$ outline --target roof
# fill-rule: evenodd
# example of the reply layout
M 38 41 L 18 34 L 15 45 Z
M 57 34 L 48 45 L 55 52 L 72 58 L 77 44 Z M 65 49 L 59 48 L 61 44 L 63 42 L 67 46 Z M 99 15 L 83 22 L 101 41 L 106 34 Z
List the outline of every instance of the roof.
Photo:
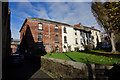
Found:
M 20 42 L 20 39 L 11 39 L 11 42 Z
M 44 19 L 38 18 L 26 18 L 19 32 L 21 32 L 22 29 L 27 20 L 33 20 L 41 22 L 49 23 L 54 24 L 64 25 L 69 26 L 73 26 L 66 23 L 59 22 L 51 20 Z
M 19 32 L 21 32 L 22 29 L 27 20 L 26 18 Z
M 75 27 L 73 28 L 77 28 L 88 31 L 91 30 L 95 30 L 100 32 L 101 31 L 90 27 L 83 26 L 79 24 L 77 24 L 73 26 Z
M 20 45 L 20 39 L 11 39 L 11 45 Z
M 90 27 L 83 26 L 79 24 L 77 24 L 73 26 L 66 23 L 59 22 L 51 20 L 44 19 L 38 18 L 26 18 L 19 32 L 21 32 L 22 29 L 27 20 L 31 20 L 36 21 L 47 23 L 59 25 L 64 25 L 75 28 L 84 30 L 88 31 L 92 29 L 93 30 L 99 31 L 99 32 L 101 31 Z
M 29 19 L 41 20 L 42 21 L 55 23 L 63 25 L 72 26 L 66 23 L 59 22 L 51 20 L 44 19 L 38 18 L 26 18 Z

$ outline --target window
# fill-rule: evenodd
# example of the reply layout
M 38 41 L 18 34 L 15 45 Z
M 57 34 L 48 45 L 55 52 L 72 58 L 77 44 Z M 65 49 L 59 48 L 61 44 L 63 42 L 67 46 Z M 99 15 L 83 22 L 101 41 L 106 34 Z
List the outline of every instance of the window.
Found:
M 89 38 L 89 33 L 86 33 L 86 37 Z
M 80 40 L 82 45 L 83 45 L 83 42 L 81 38 Z
M 83 37 L 83 41 L 85 45 L 85 37 Z
M 89 39 L 87 39 L 87 44 L 89 44 Z
M 76 44 L 78 44 L 77 38 L 75 38 Z
M 55 27 L 55 32 L 58 32 L 58 26 Z
M 97 36 L 97 31 L 96 34 Z
M 66 31 L 66 27 L 64 27 L 64 33 L 68 33 Z
M 55 52 L 59 52 L 59 47 L 58 46 L 55 48 Z
M 75 29 L 75 35 L 77 35 L 77 31 Z
M 84 32 L 80 31 L 80 35 L 82 35 L 82 33 Z
M 64 43 L 67 43 L 67 38 L 68 37 L 64 36 Z
M 58 36 L 57 34 L 55 37 L 55 42 L 58 43 L 59 43 Z
M 38 34 L 38 42 L 42 42 L 43 40 L 43 35 L 42 34 Z
M 65 48 L 66 48 L 65 44 L 64 47 Z
M 38 28 L 39 30 L 43 30 L 43 26 L 40 22 L 38 25 Z

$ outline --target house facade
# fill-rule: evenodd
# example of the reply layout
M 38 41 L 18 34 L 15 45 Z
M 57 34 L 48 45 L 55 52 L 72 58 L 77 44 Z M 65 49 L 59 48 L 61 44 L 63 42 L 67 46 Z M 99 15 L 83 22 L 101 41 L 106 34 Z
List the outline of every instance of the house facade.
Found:
M 11 39 L 11 50 L 12 48 L 11 54 L 13 54 L 19 50 L 20 40 L 18 39 Z
M 63 52 L 70 51 L 68 50 L 73 51 L 75 51 L 75 48 L 79 48 L 80 51 L 84 50 L 84 45 L 92 44 L 95 49 L 97 46 L 101 41 L 100 35 L 100 31 L 96 29 L 88 27 L 83 26 L 79 24 L 77 24 L 73 26 L 62 26 L 62 40 Z
M 20 42 L 21 50 L 26 51 L 24 52 L 28 52 L 31 51 L 32 47 L 36 46 L 45 48 L 45 51 L 48 52 L 62 52 L 71 51 L 75 51 L 75 48 L 79 48 L 79 50 L 84 50 L 83 44 L 84 45 L 90 44 L 91 37 L 92 33 L 95 38 L 93 39 L 95 39 L 95 43 L 92 45 L 95 45 L 95 48 L 97 44 L 96 43 L 96 36 L 99 38 L 98 41 L 99 42 L 101 41 L 99 35 L 100 37 L 100 31 L 98 30 L 87 27 L 82 26 L 78 24 L 73 26 L 69 25 L 69 24 L 53 21 L 44 19 L 36 18 L 26 18 L 20 30 Z M 97 32 L 97 34 L 98 35 L 94 35 L 93 32 Z

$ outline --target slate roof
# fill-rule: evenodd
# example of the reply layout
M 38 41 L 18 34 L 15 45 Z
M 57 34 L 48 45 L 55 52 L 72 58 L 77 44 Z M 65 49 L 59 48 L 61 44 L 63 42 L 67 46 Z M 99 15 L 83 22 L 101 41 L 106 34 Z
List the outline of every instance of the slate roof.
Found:
M 26 18 L 19 32 L 21 32 L 22 29 L 27 20 L 39 21 L 40 22 L 49 23 L 59 25 L 65 25 L 71 27 L 80 29 L 85 30 L 92 30 L 90 29 L 98 31 L 101 31 L 90 27 L 82 26 L 81 26 L 78 24 L 77 24 L 73 26 L 66 23 L 59 22 L 51 20 L 44 19 L 40 18 Z

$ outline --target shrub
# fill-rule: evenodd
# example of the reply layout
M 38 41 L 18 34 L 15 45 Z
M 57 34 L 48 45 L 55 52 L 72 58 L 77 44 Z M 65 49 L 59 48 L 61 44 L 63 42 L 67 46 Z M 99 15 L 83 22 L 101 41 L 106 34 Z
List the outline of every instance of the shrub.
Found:
M 68 51 L 71 51 L 71 46 L 68 46 Z
M 79 51 L 79 47 L 75 47 L 75 51 L 79 52 L 77 51 Z
M 56 52 L 55 51 L 54 47 L 51 52 L 52 53 Z
M 91 45 L 84 45 L 85 51 L 89 52 L 89 51 L 93 50 L 92 49 Z

